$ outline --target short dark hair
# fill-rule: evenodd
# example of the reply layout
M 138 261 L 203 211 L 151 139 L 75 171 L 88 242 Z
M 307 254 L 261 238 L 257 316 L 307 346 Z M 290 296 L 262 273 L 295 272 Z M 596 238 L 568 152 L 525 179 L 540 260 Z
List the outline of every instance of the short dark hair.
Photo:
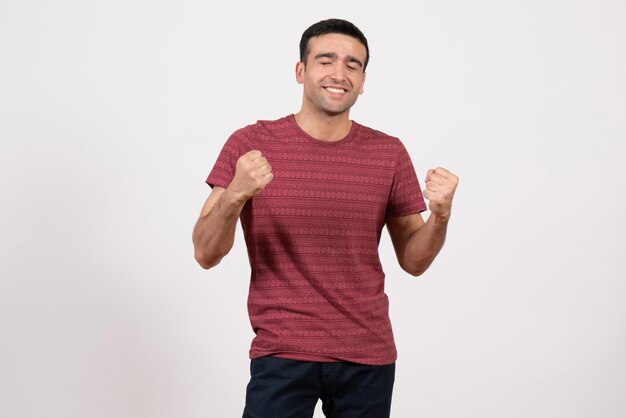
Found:
M 300 43 L 300 61 L 306 64 L 306 60 L 310 52 L 309 43 L 310 38 L 332 33 L 336 33 L 350 36 L 357 39 L 365 46 L 366 54 L 363 70 L 367 67 L 369 60 L 370 53 L 366 37 L 364 35 L 355 25 L 348 21 L 340 19 L 328 19 L 316 23 L 311 26 L 303 33 Z

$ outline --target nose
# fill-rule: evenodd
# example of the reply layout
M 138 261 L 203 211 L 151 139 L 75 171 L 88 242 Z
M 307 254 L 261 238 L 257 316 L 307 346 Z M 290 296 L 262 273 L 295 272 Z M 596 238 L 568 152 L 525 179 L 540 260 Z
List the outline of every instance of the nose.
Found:
M 333 67 L 333 71 L 331 77 L 334 81 L 339 82 L 343 82 L 345 79 L 345 69 L 343 63 L 339 62 L 337 62 Z

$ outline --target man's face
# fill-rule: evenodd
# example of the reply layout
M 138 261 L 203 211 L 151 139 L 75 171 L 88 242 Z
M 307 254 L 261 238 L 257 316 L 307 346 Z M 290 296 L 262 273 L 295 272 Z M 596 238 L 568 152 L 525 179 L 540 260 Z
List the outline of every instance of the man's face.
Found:
M 366 56 L 365 46 L 358 39 L 342 34 L 326 34 L 321 36 L 311 38 L 308 45 L 309 53 L 306 58 L 306 64 L 300 61 L 296 67 L 296 79 L 299 84 L 303 84 L 304 90 L 303 109 L 315 112 L 322 112 L 328 115 L 338 115 L 349 110 L 362 92 L 365 79 L 364 65 Z

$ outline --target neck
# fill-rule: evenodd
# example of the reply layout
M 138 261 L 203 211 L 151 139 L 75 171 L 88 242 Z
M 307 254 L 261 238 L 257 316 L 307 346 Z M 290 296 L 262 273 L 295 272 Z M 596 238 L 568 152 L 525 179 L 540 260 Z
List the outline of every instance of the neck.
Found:
M 318 114 L 301 109 L 295 116 L 296 121 L 302 130 L 314 138 L 325 141 L 335 141 L 343 139 L 350 131 L 352 124 L 348 111 L 337 115 Z

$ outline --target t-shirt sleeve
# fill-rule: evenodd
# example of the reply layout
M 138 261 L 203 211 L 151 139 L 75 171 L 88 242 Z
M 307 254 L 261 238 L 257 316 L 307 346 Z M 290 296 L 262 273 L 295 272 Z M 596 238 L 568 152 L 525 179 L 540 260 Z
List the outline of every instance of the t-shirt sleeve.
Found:
M 251 141 L 249 137 L 249 127 L 237 130 L 228 138 L 219 154 L 213 167 L 206 180 L 207 184 L 212 187 L 217 186 L 225 188 L 230 184 L 235 174 L 237 161 L 240 156 L 253 149 Z
M 386 218 L 400 216 L 423 212 L 427 209 L 422 193 L 420 185 L 410 157 L 405 147 L 402 143 L 397 157 L 393 181 L 386 212 Z

